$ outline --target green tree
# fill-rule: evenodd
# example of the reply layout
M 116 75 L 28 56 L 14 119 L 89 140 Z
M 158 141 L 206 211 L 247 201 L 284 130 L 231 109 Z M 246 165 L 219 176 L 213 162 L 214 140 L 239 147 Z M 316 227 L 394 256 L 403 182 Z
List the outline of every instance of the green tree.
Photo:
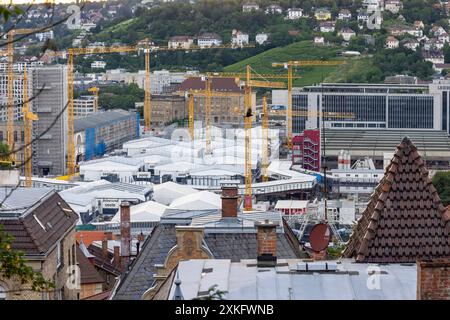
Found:
M 433 176 L 432 181 L 433 184 L 437 190 L 442 202 L 444 206 L 446 206 L 450 205 L 450 171 L 439 171 Z
M 26 260 L 23 252 L 12 249 L 14 238 L 3 231 L 3 226 L 0 224 L 0 276 L 9 279 L 13 278 L 18 280 L 23 284 L 30 283 L 32 290 L 39 291 L 47 291 L 54 288 L 54 284 L 43 277 L 41 273 L 34 271 L 32 267 L 26 265 Z

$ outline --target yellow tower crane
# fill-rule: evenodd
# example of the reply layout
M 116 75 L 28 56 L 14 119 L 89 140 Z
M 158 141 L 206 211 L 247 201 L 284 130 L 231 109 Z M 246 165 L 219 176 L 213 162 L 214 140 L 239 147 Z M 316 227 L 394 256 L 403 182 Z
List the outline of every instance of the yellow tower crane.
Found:
M 205 77 L 205 90 L 198 90 L 194 89 L 178 93 L 181 95 L 188 95 L 188 126 L 190 135 L 192 140 L 194 139 L 194 116 L 195 112 L 194 108 L 195 104 L 195 96 L 201 96 L 205 98 L 205 127 L 206 153 L 209 154 L 211 153 L 211 120 L 212 98 L 215 97 L 240 97 L 243 95 L 241 93 L 231 92 L 226 92 L 214 91 L 212 87 L 212 77 L 208 76 L 209 77 Z
M 14 58 L 14 35 L 25 35 L 29 34 L 41 29 L 10 29 L 7 34 L 7 100 L 7 144 L 9 148 L 10 152 L 10 157 L 13 162 L 15 158 L 14 149 L 14 72 L 13 68 Z
M 67 52 L 67 81 L 68 101 L 67 110 L 68 126 L 67 133 L 68 137 L 67 154 L 67 175 L 72 176 L 75 172 L 75 167 L 76 163 L 75 158 L 74 131 L 73 99 L 74 90 L 73 87 L 74 81 L 73 77 L 74 65 L 74 57 L 79 55 L 98 54 L 116 53 L 135 52 L 139 50 L 139 48 L 135 46 L 115 46 L 113 47 L 100 47 L 78 48 L 69 48 Z
M 99 106 L 99 88 L 97 87 L 92 87 L 87 90 L 92 93 L 93 93 L 94 97 L 94 107 L 93 105 L 94 112 L 98 112 Z
M 268 131 L 269 127 L 269 115 L 266 96 L 263 97 L 262 131 L 262 163 L 261 167 L 262 175 L 262 181 L 264 182 L 268 181 L 268 171 L 269 159 L 268 161 L 269 155 Z
M 347 63 L 344 61 L 334 61 L 312 60 L 297 60 L 295 61 L 281 62 L 276 62 L 272 63 L 272 67 L 284 67 L 287 69 L 288 87 L 288 95 L 287 118 L 287 145 L 290 150 L 292 147 L 292 101 L 293 75 L 293 67 L 316 66 L 335 66 Z
M 25 187 L 32 187 L 32 179 L 31 181 L 32 173 L 32 129 L 33 121 L 38 121 L 38 116 L 32 112 L 29 108 L 28 85 L 28 76 L 26 67 L 25 65 L 23 73 L 23 105 L 22 109 L 24 120 L 24 153 Z
M 245 142 L 245 180 L 244 203 L 244 208 L 247 212 L 252 210 L 252 161 L 251 157 L 252 153 L 251 140 L 251 134 L 253 117 L 252 94 L 252 87 L 267 88 L 285 88 L 285 82 L 270 82 L 266 79 L 276 78 L 277 79 L 286 78 L 282 75 L 268 74 L 261 74 L 253 73 L 250 65 L 246 65 L 246 73 L 211 73 L 211 75 L 218 77 L 228 77 L 243 78 L 245 79 L 244 94 L 244 120 Z

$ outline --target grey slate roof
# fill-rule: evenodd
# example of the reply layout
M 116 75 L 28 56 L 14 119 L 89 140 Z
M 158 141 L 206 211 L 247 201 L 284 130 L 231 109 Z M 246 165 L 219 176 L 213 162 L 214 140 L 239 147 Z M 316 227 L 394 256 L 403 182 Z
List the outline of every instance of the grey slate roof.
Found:
M 152 234 L 148 236 L 137 259 L 132 263 L 130 270 L 123 279 L 115 295 L 114 299 L 119 300 L 139 300 L 144 292 L 151 287 L 153 280 L 153 276 L 156 271 L 155 264 L 163 264 L 170 249 L 176 244 L 175 229 L 175 224 L 161 224 L 154 228 Z
M 92 128 L 101 127 L 120 120 L 125 120 L 131 116 L 135 117 L 135 114 L 124 110 L 112 110 L 108 111 L 91 114 L 85 117 L 74 119 L 74 131 L 77 132 L 83 131 L 88 128 Z
M 153 276 L 156 272 L 155 268 L 155 264 L 163 264 L 169 251 L 176 243 L 175 223 L 163 222 L 154 228 L 153 232 L 146 240 L 140 254 L 131 266 L 129 272 L 122 279 L 122 281 L 117 290 L 114 299 L 119 300 L 128 300 L 141 299 L 142 294 L 153 285 Z M 215 259 L 229 259 L 233 261 L 238 261 L 242 259 L 251 259 L 256 258 L 257 252 L 257 245 L 255 229 L 244 232 L 222 232 L 209 229 L 205 231 L 204 239 L 206 246 L 210 249 Z M 277 257 L 281 259 L 290 259 L 301 258 L 302 254 L 297 240 L 288 226 L 284 223 L 284 233 L 277 233 Z

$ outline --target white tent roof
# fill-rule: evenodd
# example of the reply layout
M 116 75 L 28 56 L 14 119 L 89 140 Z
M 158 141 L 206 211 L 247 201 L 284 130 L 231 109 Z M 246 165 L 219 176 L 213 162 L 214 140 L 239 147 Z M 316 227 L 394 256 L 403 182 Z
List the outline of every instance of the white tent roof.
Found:
M 154 189 L 153 198 L 155 201 L 165 205 L 168 205 L 174 200 L 181 197 L 199 192 L 199 191 L 191 187 L 186 185 L 181 185 L 171 181 L 160 184 L 154 185 Z
M 159 221 L 161 216 L 163 215 L 165 211 L 168 207 L 164 205 L 154 201 L 147 201 L 130 207 L 130 216 L 131 222 L 146 222 Z M 120 222 L 120 211 L 112 218 L 111 222 L 118 223 Z
M 221 208 L 221 199 L 220 195 L 212 192 L 206 191 L 202 191 L 196 193 L 184 196 L 173 201 L 169 207 L 169 208 L 173 209 L 188 210 L 212 210 Z

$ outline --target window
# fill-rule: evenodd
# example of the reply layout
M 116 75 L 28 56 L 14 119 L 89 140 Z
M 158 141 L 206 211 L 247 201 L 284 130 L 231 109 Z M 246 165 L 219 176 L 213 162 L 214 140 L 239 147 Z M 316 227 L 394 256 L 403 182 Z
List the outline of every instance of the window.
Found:
M 2 286 L 0 284 L 0 300 L 6 300 L 6 289 Z
M 58 242 L 56 249 L 56 264 L 57 268 L 60 268 L 62 263 L 62 247 L 61 242 Z

